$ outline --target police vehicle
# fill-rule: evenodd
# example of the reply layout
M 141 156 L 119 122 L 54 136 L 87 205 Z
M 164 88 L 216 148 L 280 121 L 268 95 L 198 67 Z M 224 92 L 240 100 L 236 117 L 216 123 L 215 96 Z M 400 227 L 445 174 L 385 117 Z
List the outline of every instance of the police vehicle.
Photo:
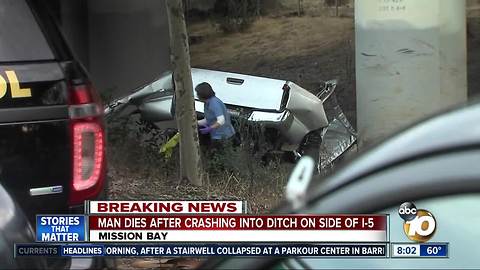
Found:
M 83 212 L 83 201 L 100 198 L 104 194 L 106 174 L 105 141 L 105 130 L 103 122 L 103 110 L 100 100 L 85 71 L 72 55 L 45 6 L 42 1 L 2 0 L 0 6 L 0 183 L 15 199 L 33 225 L 35 214 L 46 214 Z M 55 267 L 74 266 L 74 262 L 66 261 Z M 82 267 L 93 266 L 93 264 L 84 263 Z

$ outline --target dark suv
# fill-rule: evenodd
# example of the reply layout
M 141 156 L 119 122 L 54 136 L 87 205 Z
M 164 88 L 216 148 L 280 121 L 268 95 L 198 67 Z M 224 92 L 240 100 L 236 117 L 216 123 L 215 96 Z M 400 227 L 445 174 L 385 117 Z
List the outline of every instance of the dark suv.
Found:
M 69 213 L 83 211 L 82 205 L 85 200 L 100 198 L 104 192 L 106 173 L 105 146 L 105 131 L 103 123 L 103 109 L 99 98 L 81 65 L 76 61 L 41 1 L 9 0 L 0 0 L 0 7 L 0 182 L 16 199 L 34 226 L 34 215 L 42 213 Z

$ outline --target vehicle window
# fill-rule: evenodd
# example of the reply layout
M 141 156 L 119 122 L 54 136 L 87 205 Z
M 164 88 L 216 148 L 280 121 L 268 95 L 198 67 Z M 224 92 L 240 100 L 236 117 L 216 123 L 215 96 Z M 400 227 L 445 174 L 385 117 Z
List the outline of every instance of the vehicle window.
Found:
M 0 3 L 0 62 L 26 61 L 37 60 L 50 60 L 55 58 L 42 32 L 26 2 L 22 0 L 2 0 Z
M 465 194 L 453 196 L 434 198 L 416 201 L 414 202 L 418 209 L 424 209 L 430 211 L 435 217 L 437 224 L 436 231 L 430 242 L 449 242 L 449 259 L 430 258 L 419 258 L 409 259 L 405 258 L 369 259 L 302 259 L 311 269 L 355 268 L 366 269 L 383 269 L 387 268 L 404 269 L 422 268 L 435 269 L 451 269 L 480 268 L 480 252 L 476 246 L 480 237 L 480 231 L 477 224 L 480 224 L 480 210 L 476 207 L 472 206 L 480 205 L 480 195 Z M 397 213 L 398 206 L 379 211 L 379 213 L 385 213 L 390 215 L 390 238 L 391 242 L 411 242 L 405 235 L 403 231 L 403 221 Z

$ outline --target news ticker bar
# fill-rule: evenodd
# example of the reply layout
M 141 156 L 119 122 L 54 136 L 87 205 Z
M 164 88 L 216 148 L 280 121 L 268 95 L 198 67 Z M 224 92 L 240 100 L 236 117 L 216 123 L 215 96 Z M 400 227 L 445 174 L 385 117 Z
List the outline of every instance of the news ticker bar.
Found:
M 20 243 L 15 245 L 15 257 L 37 256 L 56 257 L 91 257 L 102 256 L 125 257 L 154 257 L 158 256 L 179 257 L 199 257 L 222 256 L 243 256 L 258 257 L 262 256 L 269 257 L 273 256 L 284 257 L 296 256 L 309 257 L 350 257 L 373 258 L 387 258 L 387 244 L 274 244 L 173 244 L 164 244 L 160 245 L 144 244 L 109 244 L 105 243 L 93 244 L 52 244 L 30 243 Z
M 39 256 L 56 257 L 94 257 L 101 256 L 124 257 L 146 257 L 167 256 L 190 257 L 227 256 L 271 256 L 287 257 L 291 256 L 312 257 L 329 257 L 333 258 L 340 257 L 385 258 L 448 258 L 448 243 L 424 243 L 414 244 L 410 243 L 372 244 L 339 244 L 335 243 L 313 244 L 160 244 L 110 244 L 106 243 L 88 244 L 53 244 L 31 243 L 15 244 L 15 257 L 35 257 Z M 388 253 L 388 245 L 390 245 L 390 253 Z
M 448 258 L 448 243 L 421 243 L 417 244 L 407 243 L 391 243 L 391 258 L 414 258 L 423 257 L 444 258 Z
M 382 258 L 448 258 L 448 243 L 421 243 L 417 244 L 407 243 L 359 244 L 341 244 L 335 243 L 313 244 L 160 244 L 110 244 L 106 243 L 78 244 L 53 244 L 31 243 L 20 243 L 15 245 L 15 257 L 33 257 L 37 256 L 58 257 L 94 257 L 98 256 L 139 257 L 172 256 L 186 257 L 233 256 L 274 256 L 287 257 L 292 256 L 333 258 L 337 257 Z M 390 244 L 390 252 L 387 251 Z

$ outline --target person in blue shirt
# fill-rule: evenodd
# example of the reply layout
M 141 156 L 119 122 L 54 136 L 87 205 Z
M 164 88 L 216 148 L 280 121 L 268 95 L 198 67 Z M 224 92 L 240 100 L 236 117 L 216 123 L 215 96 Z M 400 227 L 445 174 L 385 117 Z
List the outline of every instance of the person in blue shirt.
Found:
M 195 88 L 196 94 L 200 101 L 204 102 L 204 114 L 205 118 L 198 121 L 199 128 L 199 132 L 204 135 L 209 134 L 212 141 L 213 146 L 217 147 L 233 140 L 234 139 L 235 131 L 231 122 L 231 119 L 225 105 L 215 94 L 210 84 L 204 82 L 199 84 Z

